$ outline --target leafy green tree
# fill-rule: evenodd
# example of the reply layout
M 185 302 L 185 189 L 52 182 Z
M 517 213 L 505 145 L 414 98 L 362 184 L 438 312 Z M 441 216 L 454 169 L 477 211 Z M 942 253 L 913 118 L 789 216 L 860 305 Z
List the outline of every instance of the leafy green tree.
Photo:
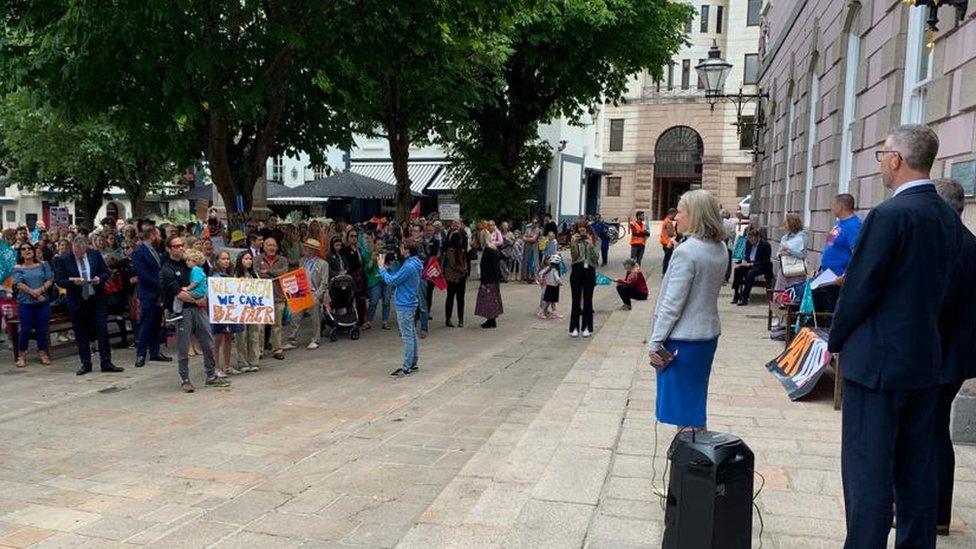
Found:
M 513 25 L 508 28 L 507 43 L 510 51 L 500 69 L 490 66 L 479 72 L 474 86 L 478 88 L 477 99 L 466 104 L 465 115 L 457 120 L 457 138 L 449 143 L 452 155 L 466 175 L 459 196 L 466 211 L 480 212 L 489 207 L 508 215 L 525 214 L 525 201 L 532 196 L 531 179 L 536 170 L 547 163 L 552 150 L 539 140 L 537 126 L 564 115 L 575 121 L 586 106 L 618 101 L 625 90 L 629 76 L 646 69 L 660 78 L 663 68 L 686 41 L 682 25 L 693 9 L 688 5 L 667 0 L 530 0 L 518 13 Z
M 349 23 L 340 30 L 342 58 L 338 107 L 350 116 L 354 131 L 370 137 L 381 137 L 387 140 L 397 184 L 396 195 L 397 217 L 407 219 L 412 203 L 408 168 L 410 147 L 430 142 L 438 129 L 462 113 L 463 105 L 474 99 L 475 88 L 470 85 L 475 71 L 498 65 L 505 54 L 505 44 L 498 30 L 510 20 L 510 9 L 514 2 L 499 0 L 364 0 L 350 7 L 350 13 L 339 18 Z
M 314 78 L 330 60 L 328 50 L 336 43 L 334 30 L 342 23 L 335 18 L 339 7 L 357 3 L 353 0 L 177 0 L 157 3 L 140 0 L 0 0 L 0 19 L 4 33 L 0 38 L 0 81 L 44 91 L 45 99 L 77 120 L 108 114 L 128 135 L 140 136 L 148 128 L 165 132 L 181 145 L 176 152 L 168 150 L 173 140 L 157 137 L 144 141 L 165 151 L 170 160 L 179 160 L 184 145 L 206 156 L 214 183 L 231 211 L 240 195 L 246 213 L 251 211 L 255 183 L 264 178 L 268 157 L 305 150 L 317 164 L 330 144 L 348 144 L 349 134 Z
M 109 125 L 95 121 L 78 124 L 67 120 L 54 110 L 34 103 L 33 98 L 27 92 L 7 95 L 0 104 L 0 132 L 12 181 L 27 190 L 46 190 L 56 193 L 66 200 L 73 201 L 83 214 L 86 222 L 91 227 L 109 189 L 114 183 L 118 136 Z

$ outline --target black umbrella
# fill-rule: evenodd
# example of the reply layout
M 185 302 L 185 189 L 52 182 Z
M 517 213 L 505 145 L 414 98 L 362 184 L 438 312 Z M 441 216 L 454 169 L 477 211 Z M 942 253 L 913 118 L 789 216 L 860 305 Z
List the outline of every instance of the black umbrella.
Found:
M 212 184 L 209 184 L 192 187 L 184 196 L 185 199 L 192 200 L 213 200 L 213 197 L 216 192 Z M 269 198 L 278 196 L 290 188 L 285 185 L 273 182 L 267 182 L 266 186 L 267 190 L 267 197 Z

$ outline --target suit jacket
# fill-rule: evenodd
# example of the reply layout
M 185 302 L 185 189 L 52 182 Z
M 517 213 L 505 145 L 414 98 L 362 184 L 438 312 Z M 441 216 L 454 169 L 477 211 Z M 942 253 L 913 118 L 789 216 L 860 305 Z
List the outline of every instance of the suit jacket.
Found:
M 756 259 L 753 263 L 754 267 L 761 269 L 761 270 L 771 272 L 772 268 L 771 258 L 772 254 L 771 246 L 768 240 L 760 239 L 757 245 Z M 744 261 L 750 261 L 751 254 L 753 246 L 752 246 L 751 242 L 746 241 L 745 256 Z
M 161 290 L 159 279 L 159 274 L 163 258 L 158 252 L 155 257 L 150 249 L 148 244 L 144 243 L 136 247 L 133 252 L 132 263 L 133 270 L 138 279 L 137 288 L 137 294 L 140 299 L 149 300 L 154 300 L 158 298 Z
M 317 257 L 314 260 L 314 264 L 310 272 L 309 281 L 312 286 L 316 298 L 320 304 L 324 304 L 329 303 L 329 263 L 322 259 Z M 299 265 L 304 268 L 307 259 L 303 257 Z
M 843 352 L 841 373 L 845 379 L 872 389 L 891 390 L 908 390 L 934 387 L 941 383 L 942 353 L 939 326 L 943 306 L 960 248 L 963 228 L 960 218 L 936 193 L 934 186 L 922 186 L 909 189 L 880 204 L 866 217 L 842 288 L 830 331 L 829 348 L 830 352 Z
M 973 273 L 976 273 L 976 237 L 968 229 L 963 228 L 962 249 L 958 258 L 943 312 L 940 332 L 942 339 L 943 358 L 942 383 L 956 383 L 976 376 L 976 287 L 973 283 Z
M 288 260 L 284 255 L 276 254 L 276 259 L 273 267 L 268 261 L 266 255 L 263 254 L 254 258 L 254 270 L 258 273 L 259 277 L 273 280 L 274 294 L 274 303 L 282 303 L 286 301 L 280 285 L 276 279 L 288 272 L 291 268 L 288 264 Z
M 73 252 L 69 251 L 54 259 L 55 283 L 66 290 L 67 303 L 69 310 L 77 309 L 83 301 L 83 286 L 77 285 L 68 279 L 81 277 Z M 103 288 L 109 277 L 109 270 L 100 252 L 89 249 L 86 253 L 90 269 L 89 278 L 99 277 L 99 283 L 92 285 L 94 292 L 90 299 L 104 299 Z

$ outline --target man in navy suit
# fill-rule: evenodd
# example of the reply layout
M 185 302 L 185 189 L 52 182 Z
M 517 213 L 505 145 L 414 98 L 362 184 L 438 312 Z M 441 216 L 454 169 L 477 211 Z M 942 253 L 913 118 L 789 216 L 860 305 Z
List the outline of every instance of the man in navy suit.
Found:
M 758 230 L 751 228 L 747 234 L 747 241 L 745 249 L 745 260 L 735 268 L 732 287 L 733 291 L 733 298 L 732 303 L 743 306 L 748 305 L 749 297 L 756 280 L 759 276 L 763 276 L 767 283 L 772 280 L 773 276 L 771 257 L 771 247 L 767 240 L 762 238 Z
M 93 330 L 97 338 L 101 370 L 105 372 L 120 372 L 125 369 L 112 365 L 107 324 L 107 310 L 103 287 L 109 276 L 108 268 L 99 252 L 89 250 L 87 237 L 77 235 L 72 242 L 72 249 L 55 260 L 55 283 L 67 291 L 67 305 L 71 318 L 81 364 L 76 373 L 80 376 L 92 372 L 91 335 Z
M 976 377 L 976 287 L 970 282 L 976 270 L 976 237 L 964 226 L 962 231 L 962 249 L 957 261 L 940 325 L 943 354 L 942 376 L 936 413 L 936 438 L 938 466 L 938 507 L 937 534 L 948 535 L 951 518 L 955 460 L 950 430 L 950 420 L 952 404 L 965 379 Z M 953 179 L 940 179 L 935 182 L 936 190 L 952 209 L 961 215 L 965 206 L 965 196 L 963 187 Z
M 132 267 L 138 279 L 137 288 L 137 296 L 140 301 L 141 316 L 138 330 L 136 360 L 135 366 L 139 368 L 145 365 L 148 350 L 149 360 L 161 362 L 171 362 L 173 358 L 163 355 L 160 351 L 160 343 L 163 331 L 162 322 L 162 309 L 160 301 L 160 285 L 159 276 L 162 260 L 157 250 L 161 240 L 159 230 L 154 226 L 148 226 L 143 232 L 143 243 L 136 248 L 132 257 Z
M 829 338 L 829 351 L 842 354 L 843 402 L 841 463 L 847 522 L 846 548 L 885 548 L 892 523 L 893 502 L 897 513 L 897 547 L 935 547 L 938 491 L 935 443 L 935 418 L 942 373 L 942 344 L 938 327 L 961 245 L 962 225 L 959 216 L 939 197 L 929 175 L 939 147 L 937 135 L 925 126 L 907 125 L 894 128 L 876 155 L 881 165 L 882 181 L 895 195 L 875 208 L 865 220 L 842 287 Z

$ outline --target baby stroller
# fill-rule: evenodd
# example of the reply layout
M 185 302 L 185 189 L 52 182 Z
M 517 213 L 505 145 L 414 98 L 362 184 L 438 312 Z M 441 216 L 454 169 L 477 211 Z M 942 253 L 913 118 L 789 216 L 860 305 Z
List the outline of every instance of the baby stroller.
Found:
M 358 322 L 359 318 L 356 306 L 354 280 L 350 275 L 338 275 L 329 282 L 329 290 L 331 306 L 331 311 L 326 311 L 322 322 L 330 328 L 329 336 L 330 342 L 335 342 L 339 333 L 348 333 L 351 340 L 358 340 L 361 334 Z

